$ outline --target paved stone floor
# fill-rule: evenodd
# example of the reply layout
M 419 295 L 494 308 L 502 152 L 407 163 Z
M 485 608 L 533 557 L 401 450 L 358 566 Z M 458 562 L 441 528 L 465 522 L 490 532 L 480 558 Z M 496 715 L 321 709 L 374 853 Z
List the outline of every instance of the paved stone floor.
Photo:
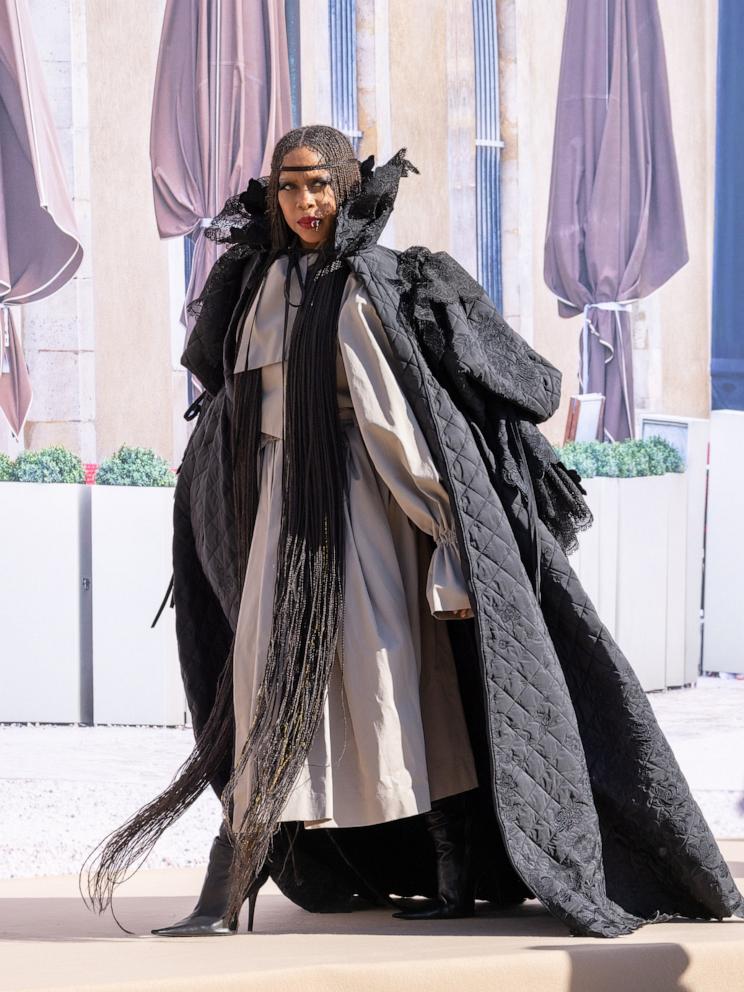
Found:
M 32 725 L 0 725 L 0 879 L 77 872 L 88 853 L 111 831 L 166 786 L 192 747 L 191 730 L 144 727 L 92 727 Z M 703 678 L 692 688 L 650 694 L 650 701 L 697 799 L 718 838 L 744 838 L 744 681 Z M 145 865 L 151 868 L 204 864 L 219 818 L 218 800 L 209 791 L 161 838 Z
M 694 688 L 671 690 L 648 695 L 660 724 L 671 744 L 696 798 L 718 838 L 744 838 L 744 680 L 712 678 L 700 678 Z

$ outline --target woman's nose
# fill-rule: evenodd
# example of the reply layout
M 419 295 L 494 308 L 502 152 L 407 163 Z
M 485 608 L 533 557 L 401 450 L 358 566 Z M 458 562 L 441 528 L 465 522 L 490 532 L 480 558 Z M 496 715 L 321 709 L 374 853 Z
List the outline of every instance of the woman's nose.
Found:
M 298 205 L 304 208 L 313 207 L 315 204 L 315 197 L 308 187 L 301 187 L 298 198 Z

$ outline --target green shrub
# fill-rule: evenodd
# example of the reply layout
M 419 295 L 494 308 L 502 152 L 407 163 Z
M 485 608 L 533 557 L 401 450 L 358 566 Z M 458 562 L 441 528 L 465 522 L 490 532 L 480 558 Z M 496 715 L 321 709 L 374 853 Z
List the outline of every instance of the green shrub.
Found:
M 14 461 L 12 470 L 14 481 L 23 482 L 85 484 L 85 472 L 80 457 L 57 444 L 38 451 L 26 451 L 19 454 Z
M 652 465 L 649 456 L 647 446 L 643 440 L 629 440 L 617 446 L 617 454 L 618 476 L 624 478 L 662 474 L 652 469 Z
M 574 469 L 584 478 L 593 478 L 596 474 L 597 460 L 592 447 L 599 442 L 581 443 L 573 441 L 567 443 L 562 449 L 557 447 L 556 452 L 566 466 Z
M 664 439 L 655 436 L 644 440 L 628 440 L 616 443 L 590 442 L 571 442 L 555 449 L 559 457 L 566 467 L 576 470 L 582 478 L 605 477 L 619 477 L 623 478 L 659 475 L 669 472 L 683 472 L 685 468 L 684 462 L 678 450 Z
M 684 472 L 686 467 L 683 457 L 677 448 L 666 440 L 658 436 L 652 436 L 644 442 L 647 445 L 650 457 L 656 460 L 664 466 L 663 471 L 677 473 Z
M 95 483 L 101 485 L 171 487 L 176 485 L 175 475 L 171 470 L 165 460 L 150 449 L 122 445 L 112 456 L 101 463 L 96 472 Z
M 0 482 L 14 481 L 14 464 L 11 458 L 4 453 L 0 453 Z
M 593 442 L 597 446 L 592 449 L 595 460 L 595 473 L 597 476 L 610 477 L 620 477 L 620 466 L 618 463 L 618 453 L 615 444 Z

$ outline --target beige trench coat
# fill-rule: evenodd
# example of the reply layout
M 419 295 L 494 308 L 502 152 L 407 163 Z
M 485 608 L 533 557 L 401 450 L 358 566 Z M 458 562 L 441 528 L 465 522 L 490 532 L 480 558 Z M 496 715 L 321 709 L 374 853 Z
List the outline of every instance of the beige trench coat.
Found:
M 449 501 L 420 428 L 393 372 L 389 344 L 376 312 L 354 275 L 348 276 L 338 320 L 337 386 L 340 415 L 348 440 L 349 497 L 346 506 L 344 610 L 342 629 L 324 710 L 308 756 L 280 819 L 303 821 L 306 827 L 364 826 L 412 815 L 431 809 L 431 800 L 476 787 L 477 781 L 448 634 L 442 619 L 470 605 L 460 565 Z M 282 347 L 287 259 L 283 256 L 269 268 L 262 291 L 247 314 L 234 370 L 262 369 L 262 422 L 257 471 L 260 479 L 259 503 L 237 624 L 234 657 L 235 754 L 240 754 L 251 724 L 270 637 L 281 510 L 284 374 Z M 250 793 L 250 762 L 236 788 L 233 823 L 240 822 Z M 299 287 L 293 274 L 292 299 L 299 297 Z M 288 335 L 292 328 L 294 310 L 290 308 Z

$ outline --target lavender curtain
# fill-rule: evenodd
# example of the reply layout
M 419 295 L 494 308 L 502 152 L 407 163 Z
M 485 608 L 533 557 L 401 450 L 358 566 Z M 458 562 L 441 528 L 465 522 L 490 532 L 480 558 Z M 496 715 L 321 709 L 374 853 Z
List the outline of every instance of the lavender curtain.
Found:
M 602 429 L 604 438 L 620 440 L 634 435 L 632 355 L 627 302 L 647 296 L 669 279 L 688 259 L 682 203 L 672 132 L 664 46 L 656 0 L 568 0 L 559 85 L 544 263 L 545 282 L 558 299 L 560 316 L 585 315 L 581 339 L 580 391 L 603 393 L 606 398 Z
M 150 148 L 156 219 L 161 238 L 191 235 L 195 241 L 190 281 L 186 291 L 185 306 L 200 292 L 208 273 L 223 248 L 203 237 L 203 229 L 229 196 L 245 188 L 250 177 L 268 172 L 271 152 L 278 138 L 291 127 L 291 108 L 284 0 L 167 0 L 153 98 Z M 184 311 L 182 318 L 189 333 L 191 322 Z
M 19 337 L 10 307 L 43 299 L 58 290 L 74 275 L 83 257 L 39 60 L 33 41 L 30 19 L 25 0 L 0 0 L 0 408 L 15 435 L 20 436 L 31 404 L 32 388 Z

